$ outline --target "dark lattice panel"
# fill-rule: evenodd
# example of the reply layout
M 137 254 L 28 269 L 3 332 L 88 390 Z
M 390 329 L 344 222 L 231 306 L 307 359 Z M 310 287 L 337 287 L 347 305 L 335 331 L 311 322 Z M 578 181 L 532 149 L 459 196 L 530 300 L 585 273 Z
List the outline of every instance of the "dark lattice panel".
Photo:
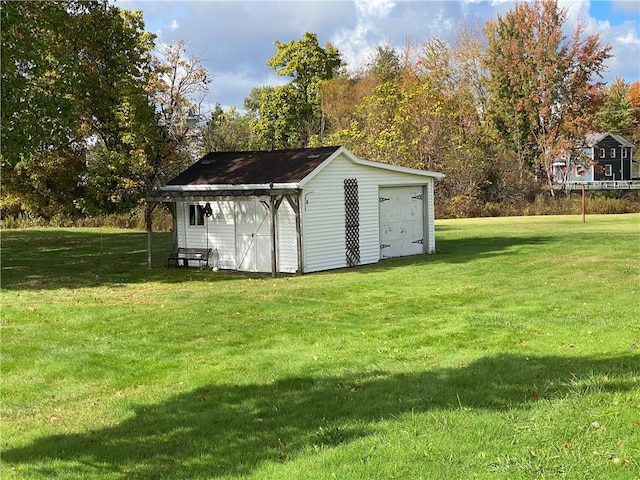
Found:
M 354 266 L 360 264 L 359 235 L 359 207 L 358 184 L 357 179 L 344 179 L 345 208 L 345 233 L 346 261 L 348 266 Z

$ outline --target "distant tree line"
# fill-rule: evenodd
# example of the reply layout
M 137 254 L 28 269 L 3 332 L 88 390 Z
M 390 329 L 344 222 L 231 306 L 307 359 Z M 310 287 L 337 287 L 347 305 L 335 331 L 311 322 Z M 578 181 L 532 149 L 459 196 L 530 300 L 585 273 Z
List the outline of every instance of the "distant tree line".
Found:
M 555 157 L 578 144 L 589 131 L 611 131 L 640 146 L 640 81 L 629 84 L 619 78 L 607 86 L 601 80 L 611 48 L 602 44 L 597 34 L 585 35 L 583 26 L 565 34 L 567 13 L 552 0 L 522 3 L 476 30 L 460 28 L 451 43 L 435 38 L 399 50 L 380 44 L 366 66 L 349 71 L 338 49 L 330 44 L 321 46 L 313 32 L 288 43 L 275 42 L 276 53 L 267 64 L 290 81 L 282 86 L 254 88 L 242 107 L 223 110 L 218 104 L 197 127 L 186 122 L 190 114 L 198 112 L 212 76 L 196 57 L 189 57 L 182 41 L 157 52 L 153 35 L 145 31 L 141 13 L 122 10 L 104 0 L 89 2 L 2 2 L 2 214 L 50 217 L 59 214 L 74 216 L 126 212 L 140 205 L 146 191 L 167 180 L 208 151 L 273 149 L 342 144 L 363 158 L 402 166 L 439 171 L 447 175 L 437 189 L 440 203 L 451 213 L 468 213 L 486 204 L 515 204 L 532 200 L 537 193 L 549 189 L 548 172 Z

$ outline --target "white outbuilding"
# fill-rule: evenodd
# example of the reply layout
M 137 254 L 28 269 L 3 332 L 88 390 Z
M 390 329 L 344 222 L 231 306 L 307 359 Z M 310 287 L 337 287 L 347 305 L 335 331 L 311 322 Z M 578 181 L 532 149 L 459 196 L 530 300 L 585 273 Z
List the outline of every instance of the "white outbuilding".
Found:
M 207 262 L 210 267 L 250 272 L 281 273 L 307 273 L 373 263 L 386 258 L 431 253 L 435 252 L 434 206 L 434 180 L 445 176 L 440 173 L 389 165 L 360 159 L 344 147 L 322 147 L 318 148 L 244 152 L 216 152 L 208 154 L 148 197 L 150 203 L 167 203 L 174 214 L 174 248 L 213 248 L 213 253 Z

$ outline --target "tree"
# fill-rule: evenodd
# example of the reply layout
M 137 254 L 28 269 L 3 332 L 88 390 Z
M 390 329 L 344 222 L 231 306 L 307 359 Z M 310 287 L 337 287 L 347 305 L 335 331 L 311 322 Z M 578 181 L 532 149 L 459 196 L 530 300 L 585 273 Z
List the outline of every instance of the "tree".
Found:
M 348 74 L 344 73 L 322 82 L 320 86 L 321 104 L 321 109 L 326 126 L 324 133 L 329 139 L 320 139 L 319 135 L 313 139 L 314 144 L 332 142 L 333 134 L 342 131 L 346 131 L 356 117 L 356 107 L 362 103 L 365 98 L 372 95 L 375 88 L 382 83 L 399 83 L 404 67 L 397 52 L 389 45 L 378 45 L 374 55 L 365 68 Z
M 635 117 L 637 125 L 640 125 L 640 81 L 635 80 L 630 86 L 628 95 Z M 634 160 L 640 162 L 640 128 L 636 128 L 634 132 L 630 135 L 629 139 L 636 147 L 634 150 Z
M 386 45 L 378 45 L 376 48 L 376 52 L 370 64 L 369 68 L 370 72 L 376 76 L 381 82 L 398 82 L 403 70 L 402 64 L 399 56 L 393 47 Z
M 628 97 L 630 102 L 637 120 L 640 124 L 640 81 L 636 80 L 631 84 L 629 88 Z
M 251 137 L 250 125 L 251 119 L 249 115 L 241 115 L 233 105 L 225 112 L 219 104 L 217 104 L 202 132 L 202 141 L 203 147 L 201 153 L 205 154 L 210 152 L 221 151 L 241 151 L 249 149 Z
M 487 191 L 492 184 L 487 176 L 491 167 L 494 173 L 501 177 L 502 172 L 497 169 L 492 148 L 491 135 L 485 118 L 487 73 L 483 63 L 485 50 L 480 32 L 460 26 L 457 31 L 453 41 L 446 42 L 436 37 L 425 42 L 418 63 L 419 75 L 428 79 L 443 98 L 447 99 L 449 118 L 439 129 L 430 128 L 431 138 L 424 143 L 434 145 L 437 149 L 430 154 L 434 157 L 439 156 L 439 169 L 447 176 L 440 183 L 439 193 L 441 205 L 450 205 L 451 215 L 467 214 L 477 209 L 487 196 Z
M 628 138 L 632 137 L 638 128 L 638 121 L 636 117 L 630 95 L 631 89 L 631 85 L 626 83 L 622 78 L 616 78 L 609 87 L 604 87 L 603 92 L 603 105 L 599 109 L 595 116 L 595 126 L 598 131 L 604 132 L 608 131 Z
M 558 8 L 556 0 L 536 0 L 535 2 L 518 4 L 504 16 L 488 23 L 485 30 L 488 41 L 486 65 L 490 75 L 489 86 L 490 99 L 489 108 L 490 116 L 506 147 L 516 154 L 523 179 L 540 165 L 543 171 L 550 172 L 553 159 L 563 150 L 568 148 L 584 137 L 592 111 L 589 110 L 590 102 L 603 84 L 597 81 L 605 67 L 604 62 L 610 55 L 610 46 L 602 46 L 597 33 L 583 38 L 584 26 L 580 24 L 569 38 L 565 36 L 562 29 L 566 19 L 566 10 Z M 551 179 L 547 176 L 550 188 Z
M 251 96 L 245 100 L 245 106 L 249 111 L 251 119 L 251 133 L 250 148 L 255 149 L 303 148 L 307 143 L 303 134 L 304 128 L 301 111 L 304 107 L 300 100 L 299 93 L 291 83 L 282 86 L 270 87 L 261 87 L 252 89 Z
M 128 133 L 123 129 L 125 112 L 134 110 L 147 118 L 152 114 L 144 91 L 154 36 L 145 32 L 141 12 L 122 11 L 103 0 L 92 2 L 71 1 L 63 2 L 2 2 L 2 128 L 3 212 L 14 214 L 21 212 L 49 217 L 57 213 L 73 214 L 87 189 L 86 153 L 98 142 L 116 150 L 125 144 Z
M 148 64 L 140 96 L 124 98 L 122 103 L 109 111 L 114 128 L 105 133 L 104 129 L 97 129 L 101 136 L 87 154 L 87 170 L 83 180 L 84 194 L 77 202 L 83 212 L 89 214 L 126 212 L 141 204 L 146 193 L 176 175 L 194 161 L 199 151 L 193 148 L 194 130 L 187 121 L 190 114 L 198 110 L 200 103 L 206 94 L 210 76 L 197 57 L 188 56 L 182 39 L 163 47 Z
M 293 78 L 287 85 L 258 89 L 252 92 L 252 100 L 248 101 L 256 118 L 254 122 L 256 137 L 253 142 L 269 148 L 305 147 L 314 134 L 324 134 L 324 121 L 320 105 L 320 87 L 322 82 L 335 77 L 342 65 L 341 55 L 336 48 L 328 43 L 324 48 L 320 46 L 316 34 L 305 33 L 303 39 L 286 43 L 275 41 L 276 53 L 267 63 L 280 76 L 287 76 Z
M 165 45 L 155 58 L 153 75 L 146 87 L 158 119 L 155 138 L 148 146 L 148 156 L 147 174 L 145 182 L 145 192 L 156 186 L 164 183 L 177 174 L 194 161 L 195 152 L 191 149 L 194 130 L 187 120 L 189 116 L 199 113 L 201 104 L 208 91 L 208 86 L 211 81 L 211 75 L 203 65 L 199 56 L 188 55 L 183 40 L 178 40 L 173 44 Z

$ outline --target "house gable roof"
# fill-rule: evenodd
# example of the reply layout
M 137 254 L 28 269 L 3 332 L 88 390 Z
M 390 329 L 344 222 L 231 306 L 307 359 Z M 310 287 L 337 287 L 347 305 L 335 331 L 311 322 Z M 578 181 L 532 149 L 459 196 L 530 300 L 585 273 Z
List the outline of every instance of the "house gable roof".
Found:
M 370 167 L 434 178 L 443 178 L 444 174 L 373 162 L 360 159 L 344 147 L 326 147 L 279 150 L 267 151 L 227 152 L 213 152 L 206 155 L 170 181 L 161 190 L 165 191 L 178 190 L 205 190 L 223 188 L 239 189 L 246 188 L 300 188 L 321 171 L 339 155 L 343 154 L 353 163 Z
M 623 147 L 630 148 L 634 146 L 623 137 L 619 135 L 608 132 L 595 132 L 593 133 L 587 134 L 585 138 L 587 146 L 592 147 L 597 145 L 608 136 L 612 137 L 616 141 Z
M 385 170 L 416 175 L 424 177 L 439 178 L 443 178 L 446 176 L 441 173 L 398 166 L 365 160 L 358 157 L 344 147 L 340 147 L 337 151 L 323 162 L 318 168 L 313 171 L 301 181 L 300 187 L 308 182 L 336 157 L 342 153 L 352 162 L 359 165 Z
M 230 186 L 251 185 L 286 184 L 297 184 L 339 149 L 339 147 L 322 147 L 320 148 L 294 149 L 266 151 L 224 152 L 214 152 L 207 154 L 176 177 L 167 183 L 167 186 L 186 186 L 225 185 Z

